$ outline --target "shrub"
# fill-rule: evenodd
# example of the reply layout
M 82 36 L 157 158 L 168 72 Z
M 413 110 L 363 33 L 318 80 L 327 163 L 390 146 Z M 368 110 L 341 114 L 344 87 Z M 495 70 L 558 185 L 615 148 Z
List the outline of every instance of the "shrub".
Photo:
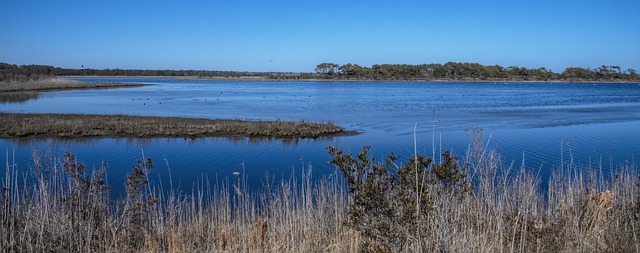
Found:
M 131 172 L 127 175 L 126 184 L 127 197 L 126 200 L 124 213 L 127 238 L 127 244 L 130 251 L 137 251 L 144 242 L 144 237 L 145 233 L 148 233 L 148 218 L 150 206 L 158 202 L 156 198 L 152 197 L 148 189 L 149 180 L 148 179 L 148 172 L 152 169 L 153 165 L 151 158 L 148 158 L 144 161 L 139 160 L 137 165 L 133 167 Z
M 345 175 L 351 196 L 348 212 L 348 225 L 363 234 L 365 238 L 364 248 L 370 251 L 379 252 L 397 252 L 402 250 L 413 236 L 424 233 L 422 223 L 428 216 L 432 205 L 433 196 L 439 191 L 452 191 L 461 194 L 471 191 L 470 185 L 465 181 L 466 173 L 460 171 L 456 156 L 452 157 L 447 151 L 442 154 L 444 161 L 440 164 L 433 164 L 433 159 L 418 155 L 410 158 L 408 163 L 401 166 L 396 165 L 398 158 L 394 153 L 389 154 L 387 159 L 384 163 L 380 163 L 367 156 L 370 147 L 366 146 L 355 158 L 350 154 L 345 154 L 338 147 L 332 146 L 327 149 L 332 158 L 330 163 L 336 165 L 341 172 Z
M 107 218 L 109 215 L 109 206 L 108 191 L 110 187 L 106 185 L 104 179 L 107 166 L 105 161 L 99 170 L 88 175 L 85 165 L 77 161 L 74 153 L 64 152 L 64 158 L 63 167 L 69 179 L 70 189 L 69 193 L 62 198 L 62 203 L 64 203 L 71 221 L 72 225 L 76 231 L 81 231 L 87 229 L 97 231 L 92 239 L 99 242 L 97 236 L 101 233 L 105 233 L 105 224 L 110 222 Z M 87 223 L 92 226 L 87 228 Z

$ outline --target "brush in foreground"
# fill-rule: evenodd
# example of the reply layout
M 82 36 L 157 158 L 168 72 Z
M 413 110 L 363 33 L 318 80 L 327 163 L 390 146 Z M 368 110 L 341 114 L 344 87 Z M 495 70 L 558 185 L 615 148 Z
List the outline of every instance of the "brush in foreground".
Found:
M 459 161 L 447 153 L 440 164 L 427 157 L 415 155 L 404 162 L 393 154 L 382 164 L 367 155 L 368 147 L 356 155 L 343 153 L 338 147 L 330 147 L 331 161 L 344 176 L 334 174 L 319 180 L 311 180 L 310 172 L 303 169 L 300 178 L 283 179 L 280 183 L 266 184 L 260 189 L 249 189 L 245 176 L 234 174 L 238 180 L 198 181 L 192 191 L 177 192 L 156 187 L 148 173 L 157 169 L 150 158 L 141 159 L 131 170 L 126 179 L 126 195 L 121 199 L 109 199 L 105 177 L 107 166 L 92 171 L 76 160 L 75 155 L 68 153 L 61 159 L 42 160 L 35 155 L 30 173 L 25 173 L 7 159 L 0 198 L 0 252 L 639 252 L 640 245 L 640 182 L 635 165 L 627 163 L 607 176 L 594 174 L 595 168 L 577 166 L 573 162 L 563 165 L 548 182 L 548 191 L 541 191 L 541 181 L 534 175 L 503 166 L 498 155 L 480 143 L 471 147 L 468 156 Z M 32 175 L 30 180 L 19 175 Z
M 216 120 L 192 118 L 113 115 L 54 114 L 20 114 L 0 113 L 0 137 L 60 137 L 64 138 L 81 137 L 192 137 L 237 136 L 287 138 L 312 138 L 347 133 L 344 129 L 331 123 L 322 123 L 275 121 Z

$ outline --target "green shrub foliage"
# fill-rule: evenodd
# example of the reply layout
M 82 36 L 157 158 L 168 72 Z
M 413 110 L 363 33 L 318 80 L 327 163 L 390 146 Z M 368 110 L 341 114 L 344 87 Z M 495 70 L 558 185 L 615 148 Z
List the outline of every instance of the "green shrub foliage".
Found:
M 350 154 L 346 154 L 339 148 L 332 146 L 327 149 L 332 158 L 330 163 L 335 165 L 345 175 L 351 196 L 348 211 L 348 225 L 361 233 L 365 239 L 365 250 L 376 252 L 397 252 L 402 250 L 411 237 L 422 232 L 421 222 L 427 218 L 431 209 L 433 196 L 440 191 L 453 191 L 457 194 L 464 194 L 471 191 L 470 185 L 465 181 L 467 175 L 460 170 L 457 158 L 452 156 L 447 151 L 442 154 L 442 164 L 435 164 L 432 159 L 419 155 L 411 157 L 408 162 L 400 166 L 397 163 L 398 157 L 391 152 L 383 163 L 376 162 L 374 158 L 368 157 L 369 146 L 364 147 L 362 151 L 355 157 Z

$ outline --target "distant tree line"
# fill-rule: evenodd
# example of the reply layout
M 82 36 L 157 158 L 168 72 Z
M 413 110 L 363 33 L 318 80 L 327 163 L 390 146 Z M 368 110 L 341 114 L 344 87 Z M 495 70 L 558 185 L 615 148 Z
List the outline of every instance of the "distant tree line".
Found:
M 402 64 L 377 64 L 367 67 L 349 63 L 342 65 L 331 63 L 322 63 L 317 65 L 315 69 L 316 73 L 319 77 L 327 79 L 368 80 L 449 80 L 474 81 L 488 80 L 551 81 L 556 80 L 579 81 L 638 81 L 640 77 L 634 69 L 621 70 L 619 66 L 603 66 L 593 69 L 572 67 L 566 69 L 561 73 L 555 73 L 544 67 L 533 69 L 515 66 L 504 67 L 497 65 L 486 66 L 476 63 L 466 63 L 448 62 L 442 65 L 437 63 L 416 65 Z
M 183 77 L 200 77 L 204 78 L 211 77 L 233 78 L 250 77 L 254 77 L 272 79 L 308 79 L 316 77 L 314 73 L 280 72 L 260 72 L 238 71 L 219 71 L 197 70 L 148 70 L 126 69 L 92 69 L 88 68 L 76 69 L 69 69 L 56 67 L 45 65 L 17 65 L 0 62 L 0 81 L 25 81 L 57 76 L 116 76 L 120 77 L 133 76 L 150 76 Z
M 53 77 L 54 75 L 53 70 L 56 69 L 50 66 L 40 65 L 28 65 L 18 66 L 0 62 L 0 82 L 5 81 L 3 82 L 10 81 L 21 82 L 39 80 L 44 78 Z
M 259 72 L 235 71 L 183 70 L 147 70 L 125 69 L 92 69 L 88 68 L 76 69 L 69 69 L 43 65 L 17 65 L 0 62 L 0 81 L 26 81 L 58 76 L 116 76 L 120 77 L 133 76 L 199 77 L 204 78 L 256 78 L 280 80 L 302 80 L 317 79 L 340 80 L 395 80 L 428 81 L 446 80 L 475 81 L 491 80 L 500 81 L 640 81 L 640 75 L 633 69 L 622 70 L 619 66 L 602 66 L 593 69 L 574 67 L 567 68 L 561 73 L 555 73 L 544 67 L 533 69 L 515 66 L 504 67 L 497 65 L 486 66 L 476 63 L 459 63 L 453 62 L 412 65 L 408 64 L 375 64 L 369 67 L 349 63 L 342 65 L 331 63 L 321 63 L 317 65 L 314 72 L 301 73 L 297 72 Z

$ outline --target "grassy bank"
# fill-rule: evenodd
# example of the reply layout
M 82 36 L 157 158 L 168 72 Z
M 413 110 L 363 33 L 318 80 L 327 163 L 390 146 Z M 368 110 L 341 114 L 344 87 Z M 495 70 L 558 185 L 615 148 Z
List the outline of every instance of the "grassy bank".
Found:
M 169 117 L 132 116 L 120 115 L 94 115 L 72 114 L 22 114 L 0 113 L 0 137 L 60 137 L 64 138 L 85 137 L 195 137 L 218 136 L 240 136 L 286 138 L 311 138 L 341 134 L 348 134 L 346 130 L 331 123 L 322 123 L 275 121 L 214 120 L 208 119 Z
M 48 91 L 74 89 L 89 89 L 110 88 L 133 87 L 145 86 L 142 84 L 112 83 L 107 82 L 105 83 L 83 82 L 79 81 L 62 79 L 53 77 L 48 78 L 41 78 L 30 80 L 6 80 L 0 81 L 0 92 L 12 92 L 35 91 Z
M 459 164 L 465 180 L 471 183 L 472 191 L 456 191 L 441 180 L 424 180 L 424 176 L 415 178 L 419 191 L 405 199 L 386 199 L 384 203 L 365 210 L 366 216 L 354 217 L 362 203 L 377 203 L 375 198 L 358 199 L 357 194 L 345 186 L 352 184 L 338 174 L 318 180 L 312 180 L 304 173 L 298 178 L 284 179 L 276 186 L 250 190 L 241 175 L 231 179 L 212 182 L 204 180 L 196 183 L 192 193 L 178 193 L 150 186 L 147 172 L 155 168 L 151 160 L 141 161 L 133 167 L 126 181 L 127 197 L 116 201 L 108 198 L 102 170 L 90 172 L 70 154 L 59 160 L 41 161 L 35 157 L 32 169 L 35 179 L 19 187 L 23 173 L 7 161 L 3 193 L 0 203 L 0 251 L 7 252 L 326 252 L 627 252 L 640 251 L 640 180 L 633 165 L 626 164 L 611 175 L 597 174 L 598 168 L 583 167 L 570 163 L 556 172 L 548 182 L 541 182 L 537 177 L 522 170 L 503 165 L 498 154 L 477 146 Z M 410 218 L 404 221 L 378 219 L 371 214 L 399 215 Z M 352 160 L 365 167 L 371 165 L 362 153 Z M 424 209 L 407 209 L 412 201 L 422 202 Z M 410 188 L 388 188 L 394 193 L 403 189 L 411 193 Z M 363 218 L 368 218 L 363 224 L 354 223 Z M 437 170 L 435 165 L 425 170 Z

